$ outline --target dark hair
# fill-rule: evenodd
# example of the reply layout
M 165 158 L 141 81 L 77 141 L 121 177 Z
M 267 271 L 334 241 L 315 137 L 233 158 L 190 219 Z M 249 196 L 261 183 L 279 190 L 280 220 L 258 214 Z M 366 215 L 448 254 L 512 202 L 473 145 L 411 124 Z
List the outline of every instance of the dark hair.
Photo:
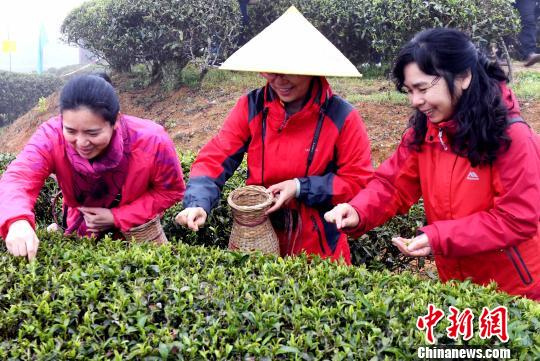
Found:
M 99 72 L 95 73 L 90 74 L 96 76 L 97 76 L 102 78 L 108 82 L 109 84 L 113 85 L 112 81 L 108 74 L 107 74 L 104 72 Z
M 101 116 L 112 125 L 114 125 L 120 108 L 118 96 L 110 82 L 110 78 L 103 72 L 98 74 L 83 75 L 72 78 L 63 88 L 60 97 L 60 108 L 61 112 L 68 110 L 76 110 L 82 107 L 86 107 L 96 114 Z
M 464 90 L 456 103 L 453 118 L 457 123 L 457 131 L 452 136 L 452 150 L 458 154 L 468 158 L 472 166 L 490 164 L 494 161 L 501 146 L 509 147 L 510 140 L 506 132 L 508 111 L 501 94 L 500 82 L 509 81 L 498 63 L 489 61 L 486 56 L 478 51 L 467 35 L 458 30 L 446 28 L 437 28 L 421 31 L 399 51 L 393 70 L 394 81 L 398 90 L 403 92 L 404 80 L 404 68 L 413 61 L 426 74 L 444 77 L 451 95 L 455 97 L 454 80 L 470 71 L 472 78 L 468 89 Z M 419 151 L 427 132 L 427 116 L 417 110 L 410 120 L 408 125 L 414 129 L 414 136 L 409 145 L 412 149 Z

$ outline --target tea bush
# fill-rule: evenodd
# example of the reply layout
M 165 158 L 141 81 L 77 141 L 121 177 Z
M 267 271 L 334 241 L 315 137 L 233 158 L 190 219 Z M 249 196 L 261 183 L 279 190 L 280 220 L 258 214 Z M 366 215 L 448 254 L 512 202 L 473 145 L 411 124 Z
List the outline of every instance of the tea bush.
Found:
M 426 344 L 424 331 L 416 329 L 416 319 L 426 315 L 428 305 L 433 304 L 449 315 L 450 305 L 462 310 L 469 308 L 475 316 L 473 338 L 467 341 L 448 339 L 445 328 L 450 324 L 446 318 L 433 329 L 438 345 L 466 345 L 470 347 L 511 349 L 512 359 L 531 360 L 540 358 L 540 307 L 534 302 L 505 295 L 467 282 L 443 284 L 421 280 L 409 273 L 369 272 L 363 267 L 351 267 L 335 264 L 315 258 L 309 261 L 304 257 L 282 258 L 257 255 L 249 256 L 210 248 L 171 243 L 167 245 L 135 244 L 107 239 L 100 241 L 70 238 L 38 232 L 41 242 L 36 262 L 28 263 L 25 259 L 11 256 L 0 246 L 0 358 L 23 360 L 104 359 L 147 360 L 168 359 L 293 360 L 416 359 L 417 348 Z M 509 342 L 503 343 L 496 337 L 480 339 L 477 320 L 484 306 L 492 309 L 500 305 L 507 306 Z
M 51 177 L 47 178 L 36 202 L 34 208 L 35 217 L 38 225 L 44 227 L 54 222 L 54 217 L 53 212 L 55 212 L 58 219 L 61 209 L 61 196 L 56 197 L 59 191 L 59 188 L 55 179 Z M 11 154 L 4 154 L 0 153 L 0 177 L 11 162 L 15 159 L 15 155 Z M 53 208 L 53 203 L 54 205 L 54 211 Z
M 399 235 L 403 237 L 413 237 L 416 233 L 417 228 L 425 224 L 423 204 L 419 203 L 413 207 L 407 215 L 396 216 L 384 225 L 369 232 L 356 240 L 350 239 L 352 263 L 356 265 L 367 264 L 370 268 L 379 269 L 386 268 L 392 270 L 408 268 L 410 264 L 410 258 L 402 256 L 398 249 L 390 243 L 392 237 Z M 205 226 L 197 232 L 193 232 L 183 227 L 178 226 L 174 221 L 175 216 L 183 209 L 179 203 L 166 211 L 162 220 L 165 233 L 169 236 L 173 236 L 185 243 L 193 245 L 215 246 L 221 248 L 227 248 L 232 222 L 232 216 L 227 201 L 227 197 L 232 190 L 244 185 L 247 178 L 247 169 L 244 161 L 224 186 L 220 201 L 211 213 Z M 184 175 L 187 184 L 190 167 L 195 158 L 195 153 L 186 153 L 181 156 Z
M 460 29 L 469 34 L 479 46 L 484 47 L 491 43 L 501 43 L 503 38 L 515 36 L 519 32 L 520 26 L 519 17 L 514 9 L 512 0 L 426 0 L 387 0 L 383 1 L 363 0 L 274 0 L 272 1 L 261 1 L 250 8 L 251 23 L 250 36 L 255 35 L 277 18 L 292 4 L 296 5 L 303 14 L 318 29 L 357 66 L 365 62 L 378 62 L 391 63 L 400 47 L 418 31 L 432 27 L 452 27 Z
M 414 206 L 407 215 L 397 216 L 384 225 L 369 232 L 356 240 L 350 240 L 352 262 L 356 265 L 365 264 L 371 269 L 384 269 L 395 270 L 410 268 L 410 258 L 404 257 L 390 241 L 393 236 L 414 237 L 417 228 L 425 223 L 423 205 L 421 203 Z M 247 170 L 245 161 L 228 181 L 224 187 L 220 201 L 209 216 L 206 225 L 197 232 L 193 232 L 176 224 L 174 218 L 182 209 L 181 203 L 177 204 L 167 210 L 162 219 L 164 231 L 168 238 L 174 238 L 186 244 L 223 248 L 227 248 L 232 224 L 232 216 L 226 200 L 231 191 L 246 184 Z M 36 220 L 39 226 L 46 226 L 53 222 L 53 212 L 51 208 L 51 202 L 58 191 L 58 187 L 54 179 L 48 178 L 40 194 L 35 207 Z M 186 184 L 188 180 L 190 167 L 195 158 L 195 153 L 187 153 L 180 156 Z M 9 162 L 14 159 L 14 155 L 0 154 L 0 175 Z M 61 204 L 60 199 L 57 199 L 54 212 L 59 216 Z
M 66 42 L 82 46 L 108 62 L 114 69 L 129 72 L 135 64 L 145 64 L 153 80 L 161 79 L 165 75 L 165 86 L 170 89 L 178 84 L 178 73 L 190 61 L 199 66 L 202 77 L 210 66 L 218 64 L 238 48 L 239 32 L 244 31 L 243 38 L 248 39 L 255 35 L 277 18 L 291 5 L 296 5 L 313 24 L 357 66 L 368 62 L 383 63 L 386 70 L 401 46 L 420 30 L 431 27 L 455 27 L 467 32 L 480 47 L 487 48 L 492 44 L 503 45 L 503 39 L 512 39 L 520 29 L 519 17 L 514 9 L 512 0 L 434 0 L 430 1 L 414 0 L 404 2 L 400 0 L 381 1 L 361 0 L 285 0 L 261 1 L 249 7 L 251 21 L 246 29 L 241 28 L 240 13 L 237 0 L 192 0 L 186 1 L 166 0 L 157 2 L 150 0 L 133 1 L 125 0 L 93 0 L 84 3 L 69 14 L 62 25 L 63 38 Z
M 60 88 L 63 82 L 59 77 L 50 75 L 44 75 L 15 73 L 0 71 L 0 127 L 10 123 L 29 110 L 36 105 L 41 97 L 46 97 Z
M 145 0 L 134 1 L 126 0 L 92 0 L 84 3 L 69 14 L 62 24 L 61 31 L 66 42 L 84 47 L 100 58 L 106 60 L 115 70 L 129 71 L 134 64 L 145 64 L 149 69 L 153 80 L 162 79 L 164 70 L 171 69 L 181 69 L 190 61 L 198 62 L 203 69 L 228 56 L 235 46 L 239 28 L 239 13 L 237 1 L 192 0 L 188 1 L 166 0 L 161 1 Z

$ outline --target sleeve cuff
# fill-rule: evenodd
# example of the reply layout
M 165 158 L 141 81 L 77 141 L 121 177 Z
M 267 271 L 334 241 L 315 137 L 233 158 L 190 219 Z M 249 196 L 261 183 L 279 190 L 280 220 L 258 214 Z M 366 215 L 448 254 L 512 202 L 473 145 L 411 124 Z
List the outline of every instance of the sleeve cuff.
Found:
M 208 216 L 210 215 L 212 209 L 214 208 L 213 205 L 208 202 L 203 202 L 199 200 L 200 201 L 194 202 L 189 202 L 189 203 L 184 201 L 182 204 L 183 208 L 200 207 L 204 209 Z
M 117 212 L 118 214 L 118 209 L 116 206 L 115 208 L 111 208 L 111 212 L 113 216 L 114 223 L 114 227 L 121 230 L 122 231 L 126 231 L 124 230 L 123 230 L 120 223 L 119 218 Z
M 418 230 L 418 231 L 427 235 L 433 255 L 443 255 L 443 251 L 439 241 L 439 233 L 437 228 L 435 225 L 431 224 L 423 227 Z
M 301 184 L 298 178 L 294 178 L 295 183 L 296 185 L 296 189 L 295 198 L 298 198 L 300 195 L 301 188 Z
M 1 228 L 0 232 L 0 236 L 5 240 L 9 231 L 9 227 L 15 222 L 21 220 L 27 220 L 35 231 L 35 219 L 36 218 L 24 215 L 18 216 L 17 216 L 7 220 Z
M 297 198 L 302 198 L 300 199 L 306 198 L 307 195 L 309 191 L 310 186 L 310 182 L 309 177 L 304 177 L 300 178 L 294 178 L 297 179 L 300 185 L 299 191 L 297 187 L 297 191 L 298 193 Z

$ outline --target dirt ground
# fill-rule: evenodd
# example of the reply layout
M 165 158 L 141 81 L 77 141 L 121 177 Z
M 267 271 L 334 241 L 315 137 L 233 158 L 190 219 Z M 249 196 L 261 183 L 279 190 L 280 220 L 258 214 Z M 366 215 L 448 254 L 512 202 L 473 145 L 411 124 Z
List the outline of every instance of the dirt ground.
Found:
M 143 90 L 122 90 L 119 85 L 122 112 L 157 121 L 167 129 L 179 149 L 197 151 L 216 133 L 230 110 L 240 96 L 251 89 L 235 86 L 231 89 L 226 87 L 204 91 L 185 87 L 171 93 L 165 94 L 156 86 Z M 374 161 L 378 164 L 391 153 L 397 144 L 406 126 L 411 110 L 408 106 L 385 103 L 359 102 L 354 104 L 364 119 L 370 139 Z M 56 93 L 48 97 L 45 109 L 36 107 L 0 132 L 0 152 L 9 152 L 16 153 L 20 151 L 39 124 L 58 113 L 58 94 Z M 533 102 L 521 102 L 523 116 L 536 131 L 540 131 L 540 101 Z

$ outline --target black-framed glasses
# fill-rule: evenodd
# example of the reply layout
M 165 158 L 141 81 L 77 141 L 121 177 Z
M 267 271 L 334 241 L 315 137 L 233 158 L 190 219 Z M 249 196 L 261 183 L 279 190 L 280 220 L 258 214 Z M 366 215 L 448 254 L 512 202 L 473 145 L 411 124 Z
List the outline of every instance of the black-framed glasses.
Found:
M 433 87 L 438 84 L 438 83 L 441 78 L 441 76 L 436 76 L 432 81 L 430 86 L 424 89 L 425 90 L 427 90 Z
M 273 81 L 274 80 L 278 77 L 285 78 L 291 78 L 296 76 L 292 74 L 273 73 L 265 72 L 260 72 L 261 76 L 262 76 L 269 81 Z

